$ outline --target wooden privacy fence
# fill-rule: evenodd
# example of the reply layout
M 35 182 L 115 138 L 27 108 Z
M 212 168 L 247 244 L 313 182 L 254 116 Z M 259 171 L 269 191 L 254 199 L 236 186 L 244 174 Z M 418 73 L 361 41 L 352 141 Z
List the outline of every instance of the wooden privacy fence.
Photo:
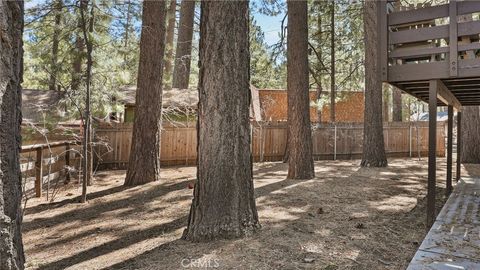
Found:
M 64 177 L 66 182 L 70 181 L 70 169 L 79 167 L 80 155 L 78 151 L 79 146 L 77 145 L 75 141 L 59 141 L 57 142 L 38 144 L 25 145 L 21 147 L 20 160 L 20 167 L 22 174 L 22 179 L 24 192 L 28 197 L 34 192 L 36 197 L 41 197 L 45 184 L 54 183 Z
M 312 134 L 314 158 L 318 160 L 327 159 L 353 159 L 360 158 L 362 153 L 363 133 L 363 123 L 357 123 L 353 124 L 339 123 L 337 124 L 324 124 L 320 127 L 313 128 Z M 391 157 L 401 157 L 426 156 L 428 152 L 428 122 L 407 122 L 405 123 L 384 123 L 384 136 L 386 152 Z M 163 128 L 161 139 L 161 165 L 194 165 L 196 161 L 196 151 L 197 137 L 195 123 L 186 123 L 177 125 L 165 124 Z M 108 146 L 99 146 L 97 150 L 99 154 L 99 165 L 103 168 L 124 168 L 128 161 L 132 137 L 132 124 L 125 124 L 102 124 L 96 130 L 96 139 L 105 142 Z M 263 122 L 252 124 L 252 154 L 255 162 L 283 160 L 286 151 L 287 139 L 287 122 Z M 445 156 L 445 125 L 438 125 L 437 132 L 437 156 Z

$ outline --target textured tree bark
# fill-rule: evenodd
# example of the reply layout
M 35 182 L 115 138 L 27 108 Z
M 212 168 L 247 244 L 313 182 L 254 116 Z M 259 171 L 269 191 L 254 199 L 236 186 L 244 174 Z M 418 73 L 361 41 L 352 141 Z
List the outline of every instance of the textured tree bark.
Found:
M 77 34 L 75 42 L 75 47 L 72 51 L 73 58 L 72 65 L 72 70 L 71 89 L 74 90 L 79 90 L 80 85 L 81 81 L 82 71 L 82 64 L 84 57 L 85 44 L 83 38 L 79 35 Z
M 92 55 L 93 51 L 93 44 L 89 34 L 93 33 L 94 7 L 95 4 L 93 0 L 90 17 L 90 21 L 88 22 L 86 17 L 88 12 L 89 0 L 82 0 L 80 6 L 81 25 L 80 25 L 87 50 L 87 65 L 85 73 L 85 86 L 86 84 L 85 93 L 85 111 L 83 117 L 84 122 L 83 137 L 84 135 L 82 144 L 83 148 L 83 157 L 82 161 L 84 170 L 83 174 L 81 203 L 85 203 L 87 199 L 87 186 L 90 181 L 90 177 L 92 176 L 90 161 L 90 149 L 92 140 L 91 139 L 91 85 L 93 61 Z
M 127 51 L 128 46 L 130 37 L 129 33 L 131 28 L 131 24 L 132 14 L 131 10 L 132 8 L 132 3 L 130 0 L 126 0 L 125 3 L 127 5 L 127 9 L 125 21 L 124 26 L 124 48 L 125 52 L 123 53 L 124 55 L 124 62 L 127 63 L 128 58 L 129 54 Z
M 382 83 L 380 77 L 380 71 L 378 61 L 378 51 L 377 44 L 378 40 L 377 33 L 377 26 L 378 28 L 377 17 L 378 1 L 365 1 L 364 16 L 365 42 L 365 102 L 364 125 L 363 154 L 361 164 L 362 167 L 384 167 L 388 165 L 386 157 L 384 143 L 382 115 Z
M 393 109 L 392 118 L 393 122 L 402 122 L 403 109 L 402 106 L 402 91 L 399 89 L 395 87 L 393 91 Z
M 309 96 L 308 59 L 308 50 L 307 1 L 295 1 L 287 1 L 288 9 L 287 61 L 287 80 L 288 126 L 289 162 L 288 179 L 310 179 L 314 177 L 314 169 L 312 151 L 311 126 L 310 119 Z
M 195 7 L 195 0 L 182 0 L 181 4 L 179 25 L 178 30 L 177 46 L 176 50 L 175 59 L 175 63 L 173 77 L 173 81 L 172 88 L 187 89 L 189 86 L 189 81 L 191 60 L 191 56 L 193 32 L 194 23 Z
M 173 50 L 174 42 L 174 34 L 176 19 L 176 0 L 171 0 L 167 11 L 168 25 L 167 23 L 166 41 L 165 56 L 164 77 L 168 82 L 172 75 L 173 64 L 174 58 L 174 48 Z M 165 88 L 169 88 L 168 84 L 165 84 Z M 171 81 L 170 84 L 171 86 Z
M 74 90 L 79 90 L 81 82 L 82 75 L 82 63 L 85 57 L 85 41 L 82 34 L 77 33 L 75 37 L 75 46 L 72 50 L 72 57 L 73 55 L 72 64 L 72 68 L 71 89 Z M 78 16 L 77 21 L 77 28 L 81 30 L 82 28 L 82 20 L 81 16 L 77 15 Z M 80 9 L 84 8 L 85 4 L 89 1 L 80 1 Z
M 316 96 L 317 102 L 322 99 L 322 95 L 323 89 L 321 72 L 322 68 L 321 62 L 322 60 L 322 49 L 318 50 L 318 62 L 317 70 L 319 70 L 318 78 L 316 79 L 317 87 Z M 322 16 L 317 16 L 317 30 L 318 28 L 316 35 L 317 43 L 319 46 L 323 43 L 322 36 Z M 318 106 L 316 112 L 318 121 L 317 126 L 319 127 L 321 126 L 322 118 L 322 107 Z M 323 11 L 322 8 L 321 1 L 315 1 L 314 3 L 316 8 L 316 13 L 317 11 L 319 15 Z
M 0 1 L 0 56 L 2 60 L 0 64 L 0 270 L 23 269 L 25 260 L 23 250 L 21 231 L 22 216 L 21 209 L 22 190 L 21 185 L 21 176 L 19 162 L 21 112 L 21 86 L 23 75 L 23 45 L 22 41 L 24 6 L 23 1 Z
M 54 31 L 52 39 L 52 54 L 50 72 L 49 86 L 49 90 L 56 90 L 57 83 L 58 67 L 57 60 L 58 62 L 58 52 L 60 40 L 61 29 L 61 25 L 63 4 L 63 0 L 57 0 L 54 5 L 55 14 Z
M 465 106 L 463 110 L 462 124 L 462 128 L 461 163 L 480 163 L 480 111 L 478 106 Z
M 330 74 L 331 80 L 330 113 L 330 122 L 333 123 L 336 121 L 336 109 L 335 111 L 336 106 L 335 102 L 336 96 L 336 79 L 335 64 L 336 60 L 335 55 L 335 1 L 331 1 L 331 23 L 330 28 L 331 34 L 330 41 L 331 49 L 330 47 L 331 53 L 331 67 Z
M 251 233 L 260 227 L 255 203 L 252 170 L 252 157 L 250 147 L 250 132 L 249 113 L 250 97 L 249 80 L 249 18 L 247 1 L 203 1 L 201 5 L 200 48 L 199 102 L 198 113 L 198 162 L 197 179 L 187 227 L 182 238 L 195 242 L 242 237 Z
M 160 178 L 160 150 L 161 128 L 162 102 L 162 88 L 163 64 L 165 49 L 165 42 L 166 6 L 164 1 L 143 1 L 142 29 L 140 47 L 140 59 L 138 75 L 133 133 L 131 151 L 125 182 L 126 186 L 137 185 L 159 180 Z

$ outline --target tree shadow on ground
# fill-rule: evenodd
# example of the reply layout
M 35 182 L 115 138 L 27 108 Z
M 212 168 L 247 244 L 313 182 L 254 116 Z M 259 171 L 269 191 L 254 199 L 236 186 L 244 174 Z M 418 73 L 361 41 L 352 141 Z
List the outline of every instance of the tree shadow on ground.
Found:
M 130 208 L 136 205 L 139 209 L 143 205 L 169 193 L 180 189 L 184 189 L 189 181 L 188 180 L 168 185 L 163 184 L 150 187 L 146 191 L 139 194 L 133 194 L 122 199 L 110 201 L 92 205 L 89 206 L 80 210 L 76 209 L 71 210 L 58 215 L 46 218 L 37 218 L 23 223 L 23 233 L 45 227 L 51 227 L 63 223 L 67 223 L 91 220 L 97 218 L 100 214 L 123 208 Z M 110 190 L 117 190 L 117 192 L 129 190 L 129 191 L 133 191 L 139 187 L 127 188 L 120 186 L 108 190 L 99 192 L 101 194 L 105 193 L 105 195 L 112 195 L 115 193 L 108 194 Z
M 213 243 L 191 243 L 182 240 L 164 241 L 153 249 L 116 263 L 102 269 L 179 269 L 183 267 L 182 260 L 193 261 L 199 259 L 219 259 L 221 269 L 326 269 L 400 269 L 408 263 L 425 234 L 425 203 L 426 179 L 417 176 L 420 169 L 401 171 L 402 166 L 378 169 L 360 169 L 341 164 L 337 169 L 334 162 L 316 162 L 317 176 L 314 180 L 285 180 L 286 165 L 278 163 L 278 167 L 270 166 L 256 171 L 255 195 L 263 229 L 252 236 L 236 240 L 224 240 Z M 140 230 L 126 230 L 114 239 L 67 257 L 42 265 L 39 269 L 61 269 L 88 261 L 121 249 L 127 249 L 138 242 L 168 234 L 168 239 L 181 237 L 177 231 L 186 225 L 186 215 L 172 221 Z M 166 193 L 160 189 L 178 190 L 185 187 L 186 181 L 165 186 L 159 185 L 117 201 L 113 206 L 111 201 L 86 207 L 84 216 L 79 221 L 98 218 L 98 212 L 111 211 L 118 208 L 135 208 Z M 63 214 L 51 218 L 39 220 L 40 224 L 28 224 L 30 229 L 62 222 L 50 219 L 64 219 L 72 223 L 76 218 Z M 75 237 L 62 239 L 47 247 L 61 246 L 75 241 Z M 437 207 L 441 208 L 443 196 L 437 196 Z M 398 205 L 397 200 L 408 199 L 404 205 Z M 443 194 L 443 188 L 439 187 L 436 194 Z M 90 234 L 91 230 L 83 232 L 81 236 Z M 121 212 L 129 216 L 133 212 Z M 189 201 L 188 196 L 183 199 Z
M 46 218 L 37 218 L 24 223 L 24 232 L 27 232 L 46 227 L 54 227 L 60 224 L 65 224 L 77 222 L 90 221 L 98 218 L 103 213 L 120 209 L 129 209 L 120 213 L 121 216 L 128 216 L 134 213 L 138 214 L 147 210 L 142 207 L 146 204 L 170 192 L 185 189 L 190 180 L 186 180 L 178 183 L 157 185 L 150 187 L 144 192 L 138 192 L 132 188 L 117 187 L 91 194 L 93 198 L 100 198 L 99 194 L 110 195 L 109 190 L 115 190 L 118 192 L 128 192 L 133 194 L 121 199 L 93 204 L 82 209 L 76 209 L 54 216 Z M 133 244 L 171 232 L 186 225 L 186 215 L 174 221 L 156 226 L 143 230 L 131 231 L 126 228 L 126 232 L 116 236 L 118 239 L 110 241 L 95 247 L 78 253 L 74 255 L 47 264 L 41 265 L 40 269 L 61 269 L 90 260 L 119 249 L 127 248 Z M 102 232 L 101 228 L 92 228 L 68 237 L 59 237 L 59 239 L 48 243 L 39 245 L 30 250 L 33 252 L 45 249 L 62 246 L 74 243 L 78 240 L 93 234 L 97 234 Z M 284 180 L 279 183 L 269 184 L 258 190 L 260 197 L 276 190 L 292 185 L 300 183 L 298 180 Z M 176 197 L 165 200 L 168 202 L 176 202 L 179 198 Z M 191 199 L 191 195 L 179 197 L 185 200 Z M 66 206 L 70 200 L 59 205 L 58 207 Z M 56 232 L 62 232 L 57 229 Z
M 55 208 L 59 208 L 65 206 L 69 204 L 80 203 L 81 196 L 75 196 L 75 197 L 56 202 L 47 203 L 38 205 L 33 207 L 27 207 L 25 211 L 26 214 L 40 213 L 41 212 L 50 210 Z M 121 185 L 123 186 L 119 186 L 111 188 L 93 192 L 87 194 L 87 200 L 91 200 L 110 195 L 127 190 L 132 187 L 128 187 Z
M 170 222 L 164 223 L 158 225 L 144 230 L 130 231 L 120 236 L 115 240 L 107 242 L 95 247 L 57 261 L 40 266 L 39 269 L 47 270 L 48 269 L 64 269 L 71 266 L 109 253 L 115 250 L 126 248 L 136 243 L 168 233 L 169 233 L 184 226 L 188 217 L 184 216 Z

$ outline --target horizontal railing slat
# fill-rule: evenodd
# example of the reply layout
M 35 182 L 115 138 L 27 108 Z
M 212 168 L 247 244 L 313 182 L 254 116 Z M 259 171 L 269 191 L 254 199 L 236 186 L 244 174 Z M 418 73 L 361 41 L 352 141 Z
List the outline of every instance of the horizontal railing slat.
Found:
M 400 31 L 394 32 L 389 32 L 389 41 L 388 39 L 390 45 L 396 44 L 400 44 L 417 42 L 421 42 L 430 40 L 444 38 L 448 38 L 449 34 L 449 25 L 440 25 L 442 26 L 437 26 L 421 28 Z M 460 33 L 460 27 L 459 30 Z
M 412 23 L 420 21 L 426 21 L 435 19 L 439 18 L 448 17 L 448 4 L 434 6 L 404 11 L 399 11 L 388 14 L 388 22 L 390 26 L 392 26 Z
M 402 58 L 406 59 L 414 57 L 429 56 L 430 56 L 434 54 L 447 53 L 449 52 L 449 47 L 434 47 L 430 48 L 420 48 L 416 49 L 416 48 L 403 49 L 399 48 L 392 51 L 389 56 L 392 58 Z
M 458 1 L 457 4 L 457 14 L 460 15 L 470 14 L 473 13 L 480 12 L 480 1 L 476 0 L 469 0 L 465 1 Z

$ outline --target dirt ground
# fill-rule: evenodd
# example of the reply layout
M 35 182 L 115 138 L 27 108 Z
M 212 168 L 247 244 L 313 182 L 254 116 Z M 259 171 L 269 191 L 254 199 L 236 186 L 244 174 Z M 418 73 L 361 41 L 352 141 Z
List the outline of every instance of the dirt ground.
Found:
M 263 163 L 254 165 L 255 190 L 262 229 L 257 233 L 244 239 L 206 243 L 190 243 L 179 239 L 185 227 L 193 190 L 187 187 L 195 177 L 195 167 L 172 167 L 162 169 L 162 181 L 131 188 L 122 187 L 125 171 L 101 171 L 96 176 L 96 184 L 90 188 L 89 202 L 85 204 L 77 203 L 81 187 L 77 184 L 62 188 L 53 203 L 47 204 L 44 199 L 30 199 L 25 212 L 23 232 L 28 269 L 200 269 L 204 268 L 235 269 L 405 269 L 425 235 L 425 200 L 427 177 L 427 158 L 420 160 L 416 159 L 390 159 L 388 169 L 358 168 L 359 161 L 319 161 L 315 163 L 317 178 L 308 181 L 286 180 L 287 165 L 280 163 Z M 438 159 L 438 206 L 444 202 L 445 159 Z M 469 166 L 466 171 L 480 172 L 477 167 Z

